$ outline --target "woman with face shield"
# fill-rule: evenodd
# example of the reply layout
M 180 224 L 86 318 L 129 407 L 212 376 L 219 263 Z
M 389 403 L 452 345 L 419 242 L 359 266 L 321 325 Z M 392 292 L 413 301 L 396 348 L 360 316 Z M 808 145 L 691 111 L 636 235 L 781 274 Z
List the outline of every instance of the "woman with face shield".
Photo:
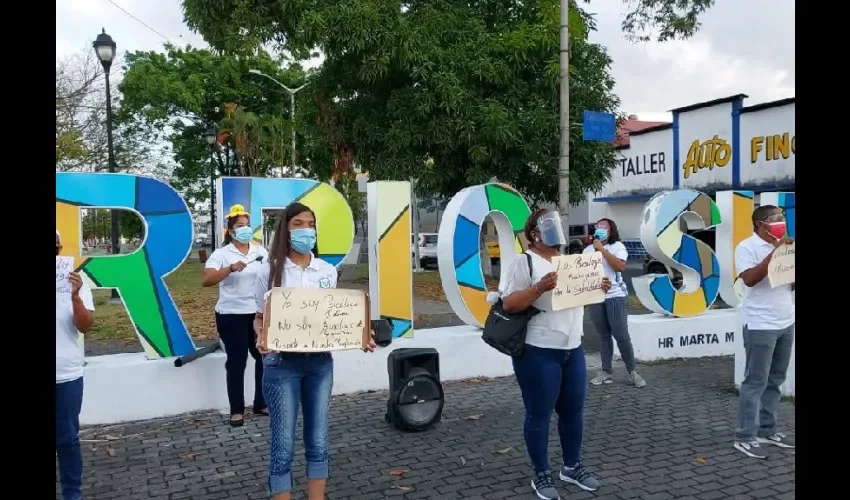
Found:
M 621 241 L 616 223 L 612 219 L 604 218 L 596 222 L 592 245 L 584 249 L 583 253 L 601 252 L 603 259 L 603 267 L 613 286 L 606 294 L 604 303 L 589 305 L 588 310 L 593 324 L 601 339 L 601 355 L 602 369 L 590 382 L 593 386 L 612 383 L 613 342 L 616 341 L 628 373 L 628 382 L 638 388 L 646 386 L 646 381 L 636 371 L 636 362 L 628 328 L 628 291 L 621 274 L 625 269 L 629 251 Z
M 526 220 L 524 233 L 530 244 L 527 252 L 531 257 L 531 270 L 527 258 L 520 256 L 511 263 L 500 284 L 503 309 L 513 313 L 523 311 L 533 306 L 542 311 L 528 322 L 524 353 L 512 358 L 514 370 L 522 395 L 525 409 L 524 428 L 525 443 L 533 466 L 532 488 L 539 499 L 548 500 L 560 498 L 553 481 L 549 463 L 548 448 L 550 419 L 553 411 L 558 414 L 558 428 L 563 456 L 559 472 L 560 478 L 587 491 L 595 491 L 600 485 L 591 473 L 580 465 L 580 455 L 583 431 L 583 412 L 587 385 L 585 355 L 581 344 L 584 308 L 578 307 L 555 311 L 551 308 L 552 290 L 557 285 L 557 277 L 550 260 L 560 254 L 559 248 L 567 242 L 558 212 L 539 209 Z M 606 291 L 611 288 L 611 281 L 604 277 L 602 289 Z

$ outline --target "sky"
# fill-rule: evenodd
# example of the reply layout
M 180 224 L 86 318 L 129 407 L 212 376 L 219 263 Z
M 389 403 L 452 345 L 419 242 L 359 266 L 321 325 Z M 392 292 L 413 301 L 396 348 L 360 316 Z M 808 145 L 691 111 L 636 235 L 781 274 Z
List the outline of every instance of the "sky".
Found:
M 617 84 L 614 91 L 620 96 L 622 110 L 643 120 L 670 121 L 669 109 L 740 93 L 749 95 L 745 106 L 795 96 L 795 2 L 791 0 L 718 0 L 715 6 L 703 16 L 701 31 L 689 41 L 633 44 L 623 37 L 620 28 L 624 5 L 621 0 L 594 0 L 584 7 L 597 15 L 598 31 L 590 36 L 593 41 L 606 46 L 613 60 L 612 71 Z M 161 50 L 164 42 L 205 46 L 203 39 L 184 25 L 180 0 L 56 0 L 56 44 L 57 58 L 90 50 L 94 39 L 104 27 L 117 43 L 120 58 L 122 51 Z

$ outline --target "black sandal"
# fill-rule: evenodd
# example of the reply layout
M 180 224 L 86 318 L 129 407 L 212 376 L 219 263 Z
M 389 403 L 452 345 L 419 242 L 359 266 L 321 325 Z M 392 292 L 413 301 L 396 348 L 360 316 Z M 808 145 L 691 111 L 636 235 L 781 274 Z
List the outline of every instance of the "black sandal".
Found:
M 257 408 L 252 409 L 252 413 L 256 415 L 265 416 L 269 416 L 268 406 L 260 409 L 255 409 Z
M 233 419 L 232 415 L 230 421 L 230 426 L 233 427 L 242 427 L 244 424 L 244 414 L 242 419 Z

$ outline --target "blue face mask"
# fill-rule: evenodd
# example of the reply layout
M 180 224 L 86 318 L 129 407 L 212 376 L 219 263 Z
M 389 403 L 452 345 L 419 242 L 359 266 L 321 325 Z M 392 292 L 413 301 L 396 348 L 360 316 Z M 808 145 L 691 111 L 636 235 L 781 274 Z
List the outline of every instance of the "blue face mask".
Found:
M 248 226 L 244 226 L 234 230 L 233 235 L 233 239 L 241 243 L 246 243 L 250 242 L 253 236 L 252 229 Z
M 301 229 L 295 229 L 290 231 L 290 244 L 292 249 L 301 254 L 310 254 L 315 246 L 316 242 L 316 230 L 311 228 L 303 228 Z
M 594 238 L 599 240 L 601 241 L 605 241 L 608 239 L 609 233 L 608 235 L 608 230 L 605 228 L 597 228 L 594 233 Z

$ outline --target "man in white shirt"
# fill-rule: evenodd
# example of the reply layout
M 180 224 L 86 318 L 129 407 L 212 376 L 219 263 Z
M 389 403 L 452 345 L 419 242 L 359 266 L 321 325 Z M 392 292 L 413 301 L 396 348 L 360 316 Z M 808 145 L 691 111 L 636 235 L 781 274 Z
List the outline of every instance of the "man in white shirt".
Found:
M 771 205 L 764 205 L 754 211 L 752 217 L 754 234 L 739 244 L 735 251 L 735 265 L 738 276 L 743 282 L 743 300 L 740 308 L 746 357 L 745 380 L 741 383 L 739 405 L 739 421 L 735 437 L 734 447 L 748 456 L 761 459 L 767 458 L 767 454 L 761 444 L 769 444 L 784 448 L 794 448 L 794 442 L 786 435 L 776 430 L 778 405 L 781 397 L 780 386 L 784 383 L 791 356 L 795 330 L 795 309 L 792 293 L 792 285 L 783 285 L 772 288 L 768 278 L 768 269 L 774 250 L 783 244 L 793 244 L 793 240 L 787 236 L 785 218 L 780 209 Z
M 89 332 L 94 322 L 94 308 L 91 291 L 83 282 L 78 273 L 70 271 L 67 278 L 69 287 L 57 287 L 56 296 L 56 380 L 55 393 L 56 415 L 56 452 L 59 466 L 62 495 L 63 500 L 78 500 L 82 498 L 81 488 L 82 482 L 82 458 L 78 434 L 79 430 L 79 414 L 81 409 L 83 394 L 84 353 L 77 340 L 78 334 Z M 58 258 L 62 248 L 60 233 L 56 230 L 56 254 Z

